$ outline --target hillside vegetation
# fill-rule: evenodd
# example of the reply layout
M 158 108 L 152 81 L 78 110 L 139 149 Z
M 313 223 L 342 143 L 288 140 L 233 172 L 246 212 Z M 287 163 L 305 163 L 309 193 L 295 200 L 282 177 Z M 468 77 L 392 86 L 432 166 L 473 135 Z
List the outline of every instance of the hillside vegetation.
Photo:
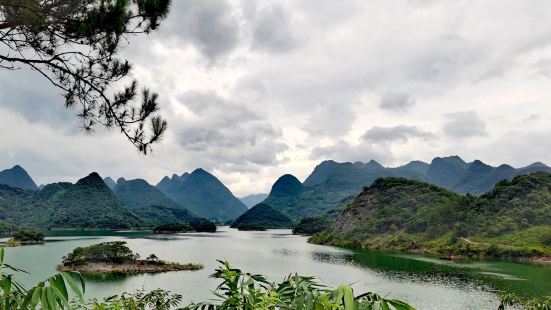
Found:
M 240 230 L 258 230 L 292 228 L 293 222 L 287 217 L 263 202 L 255 206 L 236 219 L 236 220 L 231 226 L 232 228 L 236 228 Z
M 315 243 L 396 251 L 422 252 L 448 255 L 518 257 L 551 256 L 551 174 L 541 172 L 517 177 L 510 181 L 499 182 L 494 189 L 478 198 L 470 195 L 462 196 L 439 187 L 418 181 L 396 178 L 380 178 L 360 193 L 349 207 L 341 213 L 329 231 L 321 232 L 310 239 Z
M 44 229 L 85 229 L 89 228 L 100 229 L 126 229 L 144 226 L 144 222 L 136 215 L 126 208 L 106 185 L 97 173 L 93 173 L 74 184 L 68 183 L 57 183 L 48 185 L 37 191 L 33 191 L 9 187 L 4 185 L 0 185 L 0 213 L 3 220 L 21 227 Z

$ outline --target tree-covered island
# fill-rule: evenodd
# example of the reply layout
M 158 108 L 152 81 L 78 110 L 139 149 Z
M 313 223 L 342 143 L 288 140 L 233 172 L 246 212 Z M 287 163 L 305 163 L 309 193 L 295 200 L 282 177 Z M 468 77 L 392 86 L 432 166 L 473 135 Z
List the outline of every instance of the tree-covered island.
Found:
M 186 264 L 182 264 L 174 262 L 167 262 L 159 259 L 156 255 L 152 254 L 145 259 L 140 259 L 140 255 L 131 251 L 123 240 L 114 242 L 106 242 L 85 247 L 77 247 L 73 251 L 63 258 L 62 263 L 58 266 L 58 270 L 63 271 L 73 271 L 85 273 L 152 273 L 173 271 L 194 270 L 199 270 L 204 267 L 200 264 L 196 264 L 190 263 Z

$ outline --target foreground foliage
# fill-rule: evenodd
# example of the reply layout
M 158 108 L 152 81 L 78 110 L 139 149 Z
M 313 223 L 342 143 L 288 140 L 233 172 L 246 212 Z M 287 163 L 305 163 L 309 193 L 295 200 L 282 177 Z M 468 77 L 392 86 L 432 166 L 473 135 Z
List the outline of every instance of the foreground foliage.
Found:
M 4 249 L 0 248 L 0 310 L 28 310 L 32 309 L 55 310 L 69 309 L 82 310 L 195 310 L 275 310 L 292 309 L 311 310 L 414 310 L 414 308 L 401 301 L 383 298 L 373 293 L 367 293 L 356 296 L 350 286 L 342 285 L 335 289 L 330 289 L 318 283 L 315 278 L 296 275 L 290 275 L 279 284 L 271 283 L 262 275 L 249 274 L 233 267 L 227 262 L 222 262 L 211 277 L 221 281 L 214 294 L 218 298 L 218 302 L 193 304 L 182 308 L 182 296 L 158 289 L 150 292 L 141 291 L 108 297 L 102 300 L 95 299 L 84 301 L 85 284 L 80 274 L 69 272 L 60 273 L 27 290 L 13 278 L 13 273 L 23 271 L 4 263 Z M 512 309 L 541 310 L 551 310 L 551 298 L 531 300 L 508 294 L 502 296 L 498 310 Z
M 71 297 L 74 299 L 73 302 L 82 302 L 85 289 L 84 281 L 80 274 L 72 272 L 67 272 L 55 275 L 44 281 L 39 283 L 34 287 L 28 290 L 22 287 L 22 285 L 14 279 L 13 273 L 23 271 L 4 263 L 4 249 L 0 247 L 0 287 L 1 291 L 0 298 L 0 310 L 35 309 L 37 308 L 46 310 L 73 309 Z
M 525 298 L 512 294 L 505 294 L 500 297 L 500 304 L 497 310 L 513 309 L 517 309 L 520 307 L 524 309 L 531 310 L 551 310 L 551 296 L 546 297 L 542 298 Z
M 42 76 L 62 93 L 67 108 L 76 108 L 82 121 L 82 128 L 90 132 L 99 124 L 108 128 L 113 127 L 122 133 L 140 152 L 147 153 L 153 144 L 159 141 L 166 130 L 167 122 L 155 113 L 158 111 L 158 95 L 147 89 L 140 91 L 137 82 L 128 80 L 131 75 L 131 66 L 128 61 L 118 57 L 121 46 L 125 45 L 130 36 L 155 30 L 168 13 L 170 5 L 170 0 L 55 0 L 2 0 L 0 4 L 0 42 L 3 47 L 0 53 L 0 69 L 14 70 L 24 66 L 36 72 Z
M 262 275 L 251 275 L 233 267 L 227 262 L 221 262 L 220 266 L 211 277 L 222 281 L 214 294 L 220 299 L 219 303 L 201 303 L 188 306 L 183 309 L 190 310 L 213 309 L 221 310 L 240 309 L 246 310 L 261 309 L 314 309 L 373 310 L 377 309 L 414 310 L 414 308 L 400 301 L 385 299 L 373 293 L 367 293 L 355 297 L 352 288 L 347 285 L 341 285 L 336 290 L 329 289 L 319 284 L 314 278 L 295 275 L 288 276 L 282 283 L 277 284 L 271 283 Z
M 79 273 L 66 272 L 58 274 L 28 290 L 24 289 L 14 278 L 12 273 L 23 271 L 4 263 L 4 249 L 0 248 L 0 310 L 33 309 L 53 310 L 68 309 L 91 310 L 141 310 L 152 309 L 161 310 L 182 309 L 186 310 L 213 309 L 223 310 L 236 309 L 250 310 L 302 309 L 321 309 L 366 310 L 376 309 L 413 310 L 414 308 L 400 301 L 384 299 L 374 293 L 367 293 L 355 297 L 350 286 L 342 285 L 336 290 L 329 289 L 319 284 L 314 278 L 295 275 L 288 276 L 281 284 L 269 283 L 264 276 L 249 274 L 233 267 L 227 262 L 220 262 L 220 266 L 211 277 L 222 281 L 214 294 L 220 299 L 218 303 L 204 303 L 194 304 L 181 308 L 182 296 L 157 289 L 147 293 L 140 290 L 133 294 L 125 293 L 119 296 L 113 296 L 100 300 L 95 299 L 84 301 L 85 284 Z M 130 260 L 134 258 L 118 244 L 102 245 L 120 256 Z

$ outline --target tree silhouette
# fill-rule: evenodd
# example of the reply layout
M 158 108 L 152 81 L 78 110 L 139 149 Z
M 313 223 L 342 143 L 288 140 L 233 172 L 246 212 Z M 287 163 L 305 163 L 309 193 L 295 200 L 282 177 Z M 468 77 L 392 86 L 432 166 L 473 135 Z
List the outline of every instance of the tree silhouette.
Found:
M 145 154 L 151 149 L 151 144 L 158 142 L 167 128 L 167 122 L 157 114 L 158 109 L 158 94 L 147 89 L 139 90 L 137 81 L 127 79 L 132 67 L 127 61 L 117 57 L 117 53 L 123 43 L 127 42 L 130 35 L 147 34 L 156 29 L 169 11 L 171 0 L 0 0 L 0 68 L 12 70 L 27 66 L 39 73 L 63 92 L 66 107 L 77 107 L 84 131 L 92 131 L 97 124 L 120 129 L 123 135 L 141 152 Z

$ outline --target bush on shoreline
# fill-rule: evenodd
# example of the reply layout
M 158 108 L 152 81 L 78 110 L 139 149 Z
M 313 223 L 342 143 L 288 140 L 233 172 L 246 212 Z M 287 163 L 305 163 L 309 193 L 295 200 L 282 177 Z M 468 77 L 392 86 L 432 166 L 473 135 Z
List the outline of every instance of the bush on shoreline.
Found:
M 185 224 L 177 223 L 172 223 L 170 224 L 166 224 L 160 225 L 154 228 L 153 232 L 156 234 L 166 234 L 177 233 L 192 232 L 195 230 L 190 226 Z

